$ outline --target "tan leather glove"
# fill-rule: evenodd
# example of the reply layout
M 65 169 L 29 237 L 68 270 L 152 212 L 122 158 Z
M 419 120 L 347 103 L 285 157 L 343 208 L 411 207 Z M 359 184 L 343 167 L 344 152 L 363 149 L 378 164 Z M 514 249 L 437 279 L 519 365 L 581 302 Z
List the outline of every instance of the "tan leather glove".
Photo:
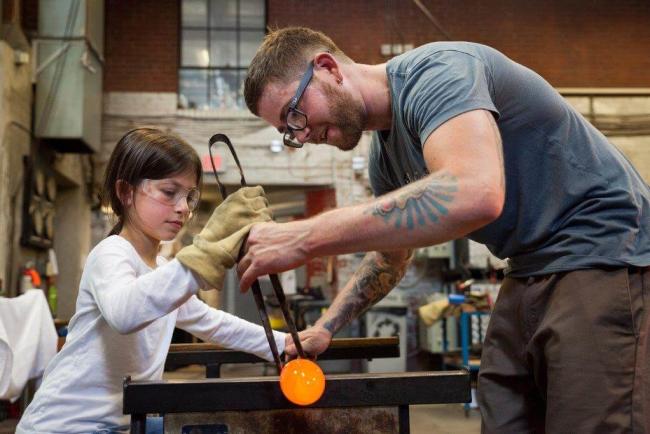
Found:
M 253 224 L 271 220 L 271 213 L 262 187 L 244 187 L 228 196 L 213 212 L 209 220 L 199 234 L 194 237 L 193 244 L 181 249 L 176 256 L 179 261 L 199 276 L 209 287 L 204 289 L 218 288 L 222 289 L 226 269 L 231 268 L 237 260 L 243 241 Z

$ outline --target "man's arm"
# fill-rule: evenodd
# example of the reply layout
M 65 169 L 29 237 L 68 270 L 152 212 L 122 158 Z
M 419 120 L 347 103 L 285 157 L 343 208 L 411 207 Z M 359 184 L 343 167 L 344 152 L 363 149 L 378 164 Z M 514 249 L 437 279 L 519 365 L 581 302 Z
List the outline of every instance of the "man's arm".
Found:
M 368 252 L 349 282 L 339 294 L 325 314 L 317 321 L 316 325 L 321 325 L 333 335 L 351 321 L 380 300 L 393 289 L 403 276 L 410 258 L 409 252 L 400 250 L 392 252 Z
M 495 220 L 501 213 L 505 196 L 504 165 L 499 132 L 492 114 L 484 110 L 475 110 L 460 115 L 446 122 L 430 135 L 423 146 L 423 153 L 430 175 L 368 203 L 333 210 L 305 220 L 287 223 L 262 223 L 252 227 L 247 243 L 247 252 L 238 265 L 241 289 L 246 290 L 257 276 L 296 268 L 311 258 L 364 251 L 388 251 L 433 245 L 462 237 Z
M 316 355 L 324 351 L 329 345 L 332 338 L 339 330 L 380 300 L 393 289 L 403 276 L 410 259 L 410 253 L 407 249 L 390 252 L 368 252 L 359 267 L 345 287 L 339 293 L 331 305 L 314 326 L 300 333 L 301 343 L 307 354 Z M 292 341 L 285 348 L 286 354 L 295 355 L 296 351 Z

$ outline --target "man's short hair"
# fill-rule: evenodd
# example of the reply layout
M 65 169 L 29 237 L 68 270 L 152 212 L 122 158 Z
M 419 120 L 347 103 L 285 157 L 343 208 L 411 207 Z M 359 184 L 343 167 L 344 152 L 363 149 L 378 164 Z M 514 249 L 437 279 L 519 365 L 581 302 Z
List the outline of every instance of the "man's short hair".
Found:
M 264 90 L 269 83 L 276 82 L 287 84 L 299 78 L 305 71 L 308 63 L 316 53 L 326 51 L 335 56 L 341 62 L 352 62 L 336 45 L 330 38 L 321 32 L 302 27 L 288 27 L 271 31 L 264 39 L 260 47 L 257 51 L 249 66 L 244 86 L 244 93 L 246 104 L 251 112 L 259 116 L 258 109 L 258 104 Z

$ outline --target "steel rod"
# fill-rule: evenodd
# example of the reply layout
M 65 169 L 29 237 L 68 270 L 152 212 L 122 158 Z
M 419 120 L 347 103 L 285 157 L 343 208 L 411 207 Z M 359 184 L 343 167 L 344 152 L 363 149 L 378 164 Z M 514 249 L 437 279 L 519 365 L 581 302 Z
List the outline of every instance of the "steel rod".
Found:
M 260 290 L 259 282 L 256 280 L 251 287 L 265 333 L 274 359 L 278 375 L 280 375 L 282 368 L 282 363 L 279 355 L 278 350 L 269 320 L 264 301 Z
M 302 347 L 295 323 L 289 310 L 286 298 L 277 274 L 271 274 L 270 277 L 273 289 L 283 314 L 284 318 L 297 350 L 299 357 L 306 358 L 305 353 Z

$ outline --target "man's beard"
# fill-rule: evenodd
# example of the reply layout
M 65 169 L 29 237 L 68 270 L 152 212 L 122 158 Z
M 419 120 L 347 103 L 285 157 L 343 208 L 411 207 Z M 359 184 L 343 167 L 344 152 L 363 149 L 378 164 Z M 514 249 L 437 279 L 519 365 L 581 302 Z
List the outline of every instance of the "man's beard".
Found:
M 326 82 L 321 82 L 322 88 L 329 101 L 328 107 L 336 125 L 341 132 L 341 143 L 328 143 L 344 151 L 350 151 L 356 147 L 361 138 L 365 123 L 365 118 L 363 108 L 351 96 Z

